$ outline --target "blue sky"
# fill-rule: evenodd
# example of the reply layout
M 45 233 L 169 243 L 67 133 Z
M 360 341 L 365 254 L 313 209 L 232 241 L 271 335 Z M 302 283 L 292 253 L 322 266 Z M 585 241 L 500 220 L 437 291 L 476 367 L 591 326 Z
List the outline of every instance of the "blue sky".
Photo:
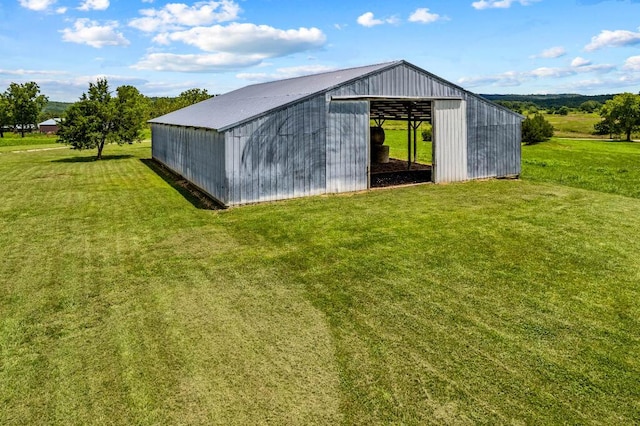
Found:
M 248 84 L 336 69 L 404 59 L 476 93 L 573 93 L 596 94 L 640 91 L 640 0 L 451 0 L 447 1 L 269 0 L 162 1 L 158 0 L 2 0 L 0 7 L 0 91 L 13 82 L 36 81 L 50 100 L 75 101 L 97 77 L 107 77 L 112 87 L 130 83 L 149 96 L 174 96 L 191 87 L 205 88 L 211 93 L 223 93 Z

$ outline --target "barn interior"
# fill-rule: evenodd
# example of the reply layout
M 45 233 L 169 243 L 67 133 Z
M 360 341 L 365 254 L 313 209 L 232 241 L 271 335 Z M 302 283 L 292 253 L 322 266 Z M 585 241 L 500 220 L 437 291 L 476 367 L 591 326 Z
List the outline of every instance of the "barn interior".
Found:
M 371 188 L 432 181 L 432 163 L 424 160 L 418 161 L 418 145 L 422 139 L 422 135 L 417 132 L 423 123 L 432 123 L 432 100 L 418 100 L 402 98 L 382 98 L 370 101 L 370 118 L 375 125 L 371 126 L 370 167 L 370 184 Z M 380 131 L 387 121 L 406 122 L 406 157 L 402 159 L 390 157 L 388 145 L 384 145 L 385 133 Z

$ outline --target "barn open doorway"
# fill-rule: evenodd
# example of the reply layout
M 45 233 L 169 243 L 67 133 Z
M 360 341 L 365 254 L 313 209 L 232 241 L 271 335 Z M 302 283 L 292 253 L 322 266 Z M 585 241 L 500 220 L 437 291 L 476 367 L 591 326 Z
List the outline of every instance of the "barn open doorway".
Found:
M 429 100 L 419 100 L 403 98 L 382 98 L 370 101 L 370 119 L 371 123 L 370 148 L 369 187 L 371 188 L 432 181 L 433 138 L 432 119 L 433 102 Z

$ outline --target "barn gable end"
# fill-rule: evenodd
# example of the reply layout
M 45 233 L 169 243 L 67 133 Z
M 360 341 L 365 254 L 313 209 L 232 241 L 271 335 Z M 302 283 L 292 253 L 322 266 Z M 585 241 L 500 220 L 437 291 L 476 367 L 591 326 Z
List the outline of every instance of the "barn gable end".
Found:
M 369 188 L 369 141 L 370 105 L 373 99 L 400 99 L 430 103 L 433 113 L 434 135 L 434 182 L 446 182 L 480 178 L 520 175 L 520 129 L 522 117 L 406 62 L 399 62 L 339 71 L 313 76 L 249 86 L 150 121 L 152 128 L 153 157 L 181 175 L 227 206 L 330 193 L 358 191 Z M 237 114 L 227 108 L 240 108 Z

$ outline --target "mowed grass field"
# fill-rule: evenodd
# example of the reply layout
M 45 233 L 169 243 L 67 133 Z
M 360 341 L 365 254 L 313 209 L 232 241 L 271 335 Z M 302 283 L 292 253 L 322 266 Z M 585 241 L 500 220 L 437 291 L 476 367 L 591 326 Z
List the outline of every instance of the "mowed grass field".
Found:
M 544 118 L 554 126 L 554 134 L 557 137 L 572 138 L 593 138 L 608 139 L 609 135 L 602 136 L 594 135 L 594 125 L 602 120 L 601 119 L 600 115 L 596 113 L 572 112 L 565 116 L 554 114 L 543 114 Z
M 62 145 L 56 144 L 57 139 L 55 135 L 46 135 L 38 133 L 27 133 L 24 138 L 17 134 L 10 132 L 5 132 L 3 137 L 0 140 L 0 152 L 5 152 L 19 150 L 58 147 Z
M 95 153 L 63 150 L 0 154 L 0 424 L 595 424 L 632 424 L 640 422 L 640 206 L 636 177 L 608 185 L 611 175 L 597 170 L 629 169 L 625 176 L 635 176 L 640 157 L 635 145 L 552 142 L 523 148 L 523 179 L 417 186 L 344 195 L 318 197 L 217 211 L 205 209 L 151 164 L 149 144 L 106 148 L 104 161 L 91 161 Z M 566 181 L 576 173 L 589 179 Z

